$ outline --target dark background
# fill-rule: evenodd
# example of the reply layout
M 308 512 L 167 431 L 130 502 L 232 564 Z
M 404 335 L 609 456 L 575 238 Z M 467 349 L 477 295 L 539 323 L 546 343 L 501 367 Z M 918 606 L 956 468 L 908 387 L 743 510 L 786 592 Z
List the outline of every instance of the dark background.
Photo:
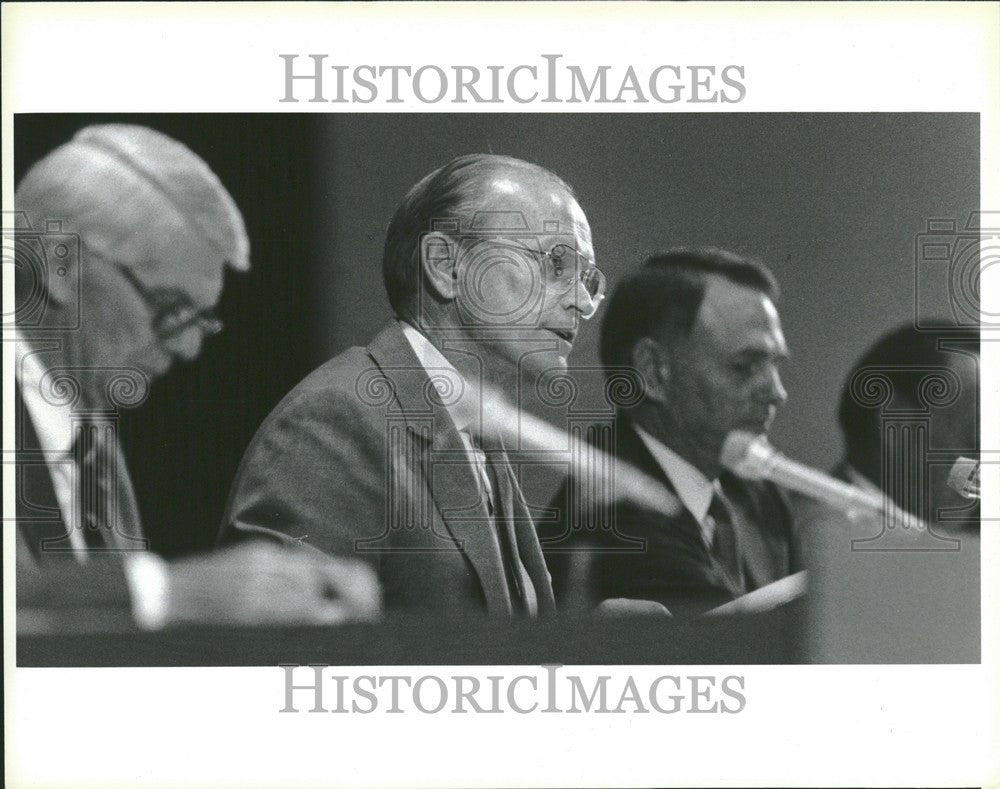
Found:
M 148 533 L 158 551 L 169 556 L 211 546 L 238 461 L 257 426 L 287 390 L 317 364 L 352 344 L 365 344 L 390 316 L 379 269 L 383 231 L 403 193 L 424 174 L 458 154 L 485 150 L 529 159 L 553 170 L 574 186 L 592 225 L 597 260 L 613 287 L 626 271 L 656 249 L 678 244 L 712 244 L 755 255 L 773 267 L 785 294 L 779 307 L 792 356 L 784 377 L 790 398 L 775 425 L 772 438 L 785 451 L 819 467 L 831 466 L 841 452 L 834 417 L 840 385 L 855 358 L 881 333 L 915 315 L 914 247 L 929 218 L 953 218 L 962 226 L 979 198 L 979 120 L 975 114 L 701 114 L 35 115 L 15 117 L 15 177 L 86 124 L 111 121 L 147 124 L 187 144 L 215 170 L 244 213 L 251 244 L 250 274 L 229 274 L 219 311 L 227 330 L 207 342 L 197 363 L 179 366 L 155 385 L 144 407 L 123 415 L 123 438 Z M 596 365 L 599 317 L 580 333 L 571 364 Z M 932 281 L 921 290 L 924 303 L 947 308 L 947 287 Z M 538 497 L 556 482 L 543 479 Z

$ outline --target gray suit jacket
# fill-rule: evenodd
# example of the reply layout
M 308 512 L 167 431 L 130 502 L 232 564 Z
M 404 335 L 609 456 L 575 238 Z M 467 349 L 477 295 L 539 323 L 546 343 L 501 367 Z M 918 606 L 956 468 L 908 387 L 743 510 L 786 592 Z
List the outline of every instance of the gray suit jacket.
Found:
M 497 539 L 480 497 L 479 483 L 451 417 L 435 395 L 429 378 L 396 322 L 384 329 L 367 348 L 352 348 L 327 362 L 298 384 L 266 419 L 247 450 L 233 486 L 222 527 L 222 542 L 253 534 L 303 543 L 329 554 L 364 560 L 375 569 L 382 584 L 386 609 L 452 613 L 475 612 L 506 616 L 513 611 Z M 501 514 L 513 524 L 519 555 L 537 593 L 539 614 L 555 611 L 550 582 L 529 511 L 508 464 L 500 478 Z

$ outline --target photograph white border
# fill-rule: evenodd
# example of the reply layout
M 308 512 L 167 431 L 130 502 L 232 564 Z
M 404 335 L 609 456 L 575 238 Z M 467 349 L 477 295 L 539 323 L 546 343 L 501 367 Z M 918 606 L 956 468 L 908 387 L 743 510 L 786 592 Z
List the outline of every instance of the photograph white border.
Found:
M 13 115 L 40 112 L 660 112 L 893 111 L 978 112 L 981 118 L 981 206 L 1000 210 L 1000 6 L 995 3 L 666 3 L 603 3 L 3 4 L 3 204 L 10 207 L 13 194 Z M 4 528 L 4 657 L 7 778 L 12 786 L 567 785 L 889 785 L 1000 785 L 997 598 L 1000 537 L 993 523 L 982 531 L 982 664 L 978 666 L 826 666 L 670 667 L 670 672 L 745 676 L 747 705 L 738 715 L 393 715 L 282 715 L 283 677 L 279 668 L 197 669 L 18 669 L 14 667 L 13 529 Z M 661 65 L 743 65 L 747 96 L 737 104 L 513 104 L 388 103 L 384 95 L 371 104 L 283 103 L 283 53 L 325 53 L 332 64 L 537 64 L 543 54 L 558 53 L 580 67 L 649 70 Z M 998 343 L 982 343 L 982 447 L 1000 449 Z M 982 314 L 1000 316 L 996 270 L 982 280 Z M 4 420 L 11 418 L 13 399 L 12 350 L 4 345 Z M 984 514 L 1000 512 L 996 466 L 984 478 Z M 658 666 L 602 668 L 604 673 L 656 676 Z M 13 516 L 13 475 L 4 473 L 4 517 Z M 4 312 L 13 300 L 12 273 L 4 266 Z M 521 673 L 516 666 L 463 671 L 475 675 Z M 378 673 L 369 666 L 342 673 Z

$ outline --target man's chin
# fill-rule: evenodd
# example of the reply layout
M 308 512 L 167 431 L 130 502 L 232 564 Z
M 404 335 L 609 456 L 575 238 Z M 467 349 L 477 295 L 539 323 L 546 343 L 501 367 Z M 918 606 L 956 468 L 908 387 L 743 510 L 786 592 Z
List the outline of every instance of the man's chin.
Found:
M 521 368 L 526 379 L 536 381 L 546 376 L 565 374 L 568 369 L 568 363 L 566 357 L 555 353 L 551 354 L 533 354 L 525 358 Z
M 127 365 L 138 369 L 148 377 L 151 381 L 159 378 L 165 375 L 171 368 L 174 360 L 172 356 L 160 353 L 148 354 L 138 355 L 128 361 Z
M 554 351 L 543 351 L 532 350 L 515 355 L 510 353 L 511 349 L 505 348 L 504 353 L 494 355 L 484 367 L 487 372 L 487 378 L 510 394 L 519 392 L 524 395 L 533 390 L 547 377 L 565 375 L 568 367 L 566 356 Z

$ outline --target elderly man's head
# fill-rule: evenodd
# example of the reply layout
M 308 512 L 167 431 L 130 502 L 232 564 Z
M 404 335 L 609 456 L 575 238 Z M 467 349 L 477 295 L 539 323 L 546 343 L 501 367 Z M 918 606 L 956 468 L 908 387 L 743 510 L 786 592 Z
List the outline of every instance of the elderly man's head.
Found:
M 787 399 L 777 368 L 788 353 L 775 303 L 779 291 L 772 275 L 762 265 L 719 249 L 676 249 L 651 258 L 614 292 L 602 330 L 602 360 L 610 367 L 635 367 L 645 379 L 646 395 L 638 407 L 637 418 L 671 448 L 710 477 L 719 473 L 719 452 L 728 433 L 737 429 L 760 434 L 767 433 L 778 408 Z
M 220 296 L 225 265 L 247 270 L 249 247 L 242 218 L 232 199 L 209 167 L 185 146 L 153 130 L 139 126 L 109 125 L 88 127 L 33 166 L 16 187 L 15 206 L 31 228 L 21 230 L 22 246 L 57 229 L 70 240 L 71 254 L 59 261 L 25 255 L 18 258 L 17 283 L 19 305 L 34 292 L 44 297 L 24 327 L 65 327 L 67 313 L 79 313 L 79 329 L 60 333 L 68 361 L 91 368 L 136 367 L 154 378 L 167 370 L 174 359 L 192 359 L 198 354 L 204 335 L 220 328 L 211 313 Z
M 570 187 L 554 174 L 538 166 L 509 157 L 490 155 L 467 155 L 455 159 L 418 182 L 403 199 L 388 228 L 383 261 L 383 275 L 389 299 L 396 314 L 430 334 L 465 342 L 488 368 L 495 361 L 536 371 L 564 367 L 581 317 L 590 317 L 603 297 L 603 276 L 595 267 L 589 224 Z

